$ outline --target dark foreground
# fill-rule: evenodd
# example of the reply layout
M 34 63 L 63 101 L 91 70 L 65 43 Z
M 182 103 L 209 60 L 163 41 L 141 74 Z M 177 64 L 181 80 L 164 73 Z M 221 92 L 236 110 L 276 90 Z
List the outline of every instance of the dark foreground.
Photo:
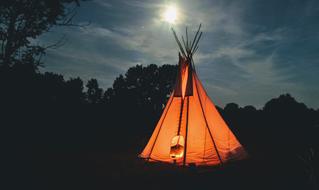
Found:
M 12 177 L 8 182 L 10 189 L 68 190 L 75 189 L 214 189 L 256 189 L 260 190 L 293 189 L 311 190 L 318 189 L 319 154 L 319 110 L 310 108 L 296 100 L 287 93 L 267 102 L 261 110 L 250 106 L 240 107 L 234 103 L 227 104 L 224 108 L 218 108 L 227 123 L 250 156 L 248 160 L 232 163 L 219 168 L 208 169 L 182 168 L 155 163 L 147 163 L 137 158 L 138 153 L 144 148 L 162 112 L 162 105 L 166 102 L 171 82 L 163 80 L 167 76 L 174 76 L 174 69 L 169 66 L 158 67 L 151 65 L 146 67 L 137 66 L 129 70 L 125 76 L 118 77 L 113 84 L 113 88 L 108 90 L 101 96 L 103 90 L 98 87 L 96 80 L 92 80 L 86 85 L 87 91 L 83 91 L 83 81 L 76 79 L 64 80 L 62 76 L 50 73 L 26 73 L 24 67 L 0 69 L 0 109 L 0 126 L 4 129 L 2 141 L 5 150 L 2 155 L 10 157 L 9 162 L 3 162 L 6 176 Z M 153 78 L 155 72 L 164 74 Z M 153 90 L 157 86 L 162 87 L 158 92 Z M 140 79 L 145 79 L 146 83 L 139 83 Z M 164 81 L 163 85 L 157 81 Z
M 32 155 L 32 189 L 217 189 L 215 188 L 227 189 L 315 189 L 314 184 L 307 172 L 300 164 L 301 160 L 293 159 L 288 163 L 283 160 L 270 160 L 259 158 L 251 158 L 247 160 L 226 165 L 220 168 L 201 169 L 191 168 L 179 168 L 169 165 L 165 165 L 157 163 L 147 163 L 137 158 L 137 152 L 126 150 L 115 152 L 106 151 L 76 151 L 72 152 L 50 151 L 37 152 Z

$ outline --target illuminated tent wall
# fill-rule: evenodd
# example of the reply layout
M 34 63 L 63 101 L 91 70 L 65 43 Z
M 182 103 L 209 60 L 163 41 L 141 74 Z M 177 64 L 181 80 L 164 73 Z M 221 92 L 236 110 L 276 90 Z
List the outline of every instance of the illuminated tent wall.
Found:
M 195 71 L 192 57 L 198 48 L 198 42 L 202 34 L 200 31 L 200 26 L 191 44 L 188 40 L 187 28 L 186 31 L 186 43 L 182 37 L 184 47 L 182 46 L 173 29 L 174 36 L 180 48 L 179 61 L 179 68 L 176 83 L 172 93 L 151 137 L 143 151 L 139 156 L 149 161 L 158 161 L 177 164 L 178 165 L 219 165 L 232 160 L 243 159 L 246 155 L 245 151 L 216 109 L 212 101 L 208 96 L 203 87 Z

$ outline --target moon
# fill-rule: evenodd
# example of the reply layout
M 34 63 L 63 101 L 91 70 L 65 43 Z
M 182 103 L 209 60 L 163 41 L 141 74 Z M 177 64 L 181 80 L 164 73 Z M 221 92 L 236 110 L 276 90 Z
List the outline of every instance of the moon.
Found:
M 163 17 L 165 21 L 171 24 L 174 24 L 177 18 L 177 10 L 175 6 L 173 5 L 171 5 L 167 7 L 163 14 Z

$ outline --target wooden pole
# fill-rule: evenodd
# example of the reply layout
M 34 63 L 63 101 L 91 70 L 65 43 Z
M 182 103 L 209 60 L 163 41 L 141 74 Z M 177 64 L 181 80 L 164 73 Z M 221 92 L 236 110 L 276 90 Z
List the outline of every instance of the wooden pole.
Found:
M 186 125 L 185 140 L 184 151 L 183 166 L 185 166 L 186 162 L 187 145 L 188 130 L 188 126 L 189 112 L 189 96 L 187 96 L 187 105 L 186 120 Z

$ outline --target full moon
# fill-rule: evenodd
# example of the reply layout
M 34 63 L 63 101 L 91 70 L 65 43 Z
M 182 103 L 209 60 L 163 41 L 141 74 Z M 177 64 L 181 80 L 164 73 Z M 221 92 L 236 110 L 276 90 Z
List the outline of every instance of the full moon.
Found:
M 165 21 L 172 24 L 176 21 L 177 15 L 177 10 L 175 6 L 171 5 L 172 6 L 167 7 L 163 15 Z

